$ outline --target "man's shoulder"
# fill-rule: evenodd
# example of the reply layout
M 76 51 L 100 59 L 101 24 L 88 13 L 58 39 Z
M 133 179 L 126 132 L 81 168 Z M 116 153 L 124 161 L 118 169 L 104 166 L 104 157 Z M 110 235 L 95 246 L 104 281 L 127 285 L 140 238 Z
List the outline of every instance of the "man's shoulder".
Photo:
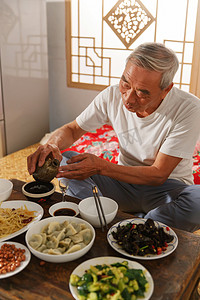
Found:
M 198 97 L 191 93 L 180 89 L 181 88 L 174 87 L 172 88 L 172 92 L 171 96 L 174 97 L 178 98 L 179 99 L 183 99 L 196 102 L 196 103 L 200 105 L 200 99 Z
M 112 85 L 107 87 L 107 88 L 103 90 L 101 94 L 102 96 L 102 97 L 106 98 L 107 101 L 111 101 L 112 103 L 112 99 L 113 100 L 117 101 L 116 100 L 121 98 L 121 94 L 119 90 L 119 84 L 115 84 L 117 85 Z
M 173 109 L 173 110 L 181 111 L 185 112 L 186 111 L 194 112 L 195 110 L 199 112 L 200 110 L 200 99 L 194 95 L 188 92 L 182 90 L 176 87 L 173 87 L 169 93 L 168 103 Z
M 114 84 L 116 85 L 111 85 L 107 87 L 104 91 L 111 93 L 117 93 L 118 94 L 119 93 L 120 94 L 119 88 L 119 84 Z

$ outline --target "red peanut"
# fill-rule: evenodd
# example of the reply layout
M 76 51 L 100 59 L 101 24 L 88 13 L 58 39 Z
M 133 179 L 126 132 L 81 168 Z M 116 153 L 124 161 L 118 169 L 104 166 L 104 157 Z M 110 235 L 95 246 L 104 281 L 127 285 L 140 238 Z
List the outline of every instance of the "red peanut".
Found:
M 24 252 L 25 254 L 25 249 L 17 248 L 16 248 L 14 244 L 6 244 L 6 243 L 2 245 L 0 249 L 0 274 L 5 274 L 8 272 L 14 271 L 16 268 L 20 266 L 21 262 L 25 260 L 26 258 Z

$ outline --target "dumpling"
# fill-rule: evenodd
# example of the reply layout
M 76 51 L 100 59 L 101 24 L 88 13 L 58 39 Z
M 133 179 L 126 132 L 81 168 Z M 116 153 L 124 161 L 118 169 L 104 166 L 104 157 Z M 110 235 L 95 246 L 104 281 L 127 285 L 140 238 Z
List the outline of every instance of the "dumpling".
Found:
M 36 249 L 41 246 L 43 239 L 43 237 L 39 234 L 33 234 L 31 237 L 30 241 L 29 242 L 30 246 L 35 249 Z
M 83 230 L 79 233 L 82 235 L 83 239 L 83 241 L 86 245 L 89 244 L 90 240 L 91 242 L 92 237 L 92 233 L 90 229 L 88 228 Z
M 60 228 L 62 229 L 67 227 L 69 223 L 66 219 L 64 222 L 60 224 Z
M 47 252 L 48 254 L 57 255 L 61 255 L 62 254 L 59 249 L 51 249 L 53 248 L 47 250 L 49 251 Z
M 79 223 L 79 224 L 81 228 L 81 230 L 83 230 L 87 228 L 87 225 L 83 223 Z
M 37 251 L 42 252 L 46 249 L 47 249 L 46 245 L 42 244 L 44 245 L 41 245 L 38 249 L 37 247 Z
M 45 248 L 47 249 L 45 249 L 42 251 L 43 253 L 48 254 L 49 249 Z
M 78 223 L 72 222 L 71 224 L 77 232 L 80 232 L 82 230 L 81 225 L 82 224 Z
M 40 233 L 40 234 L 42 237 L 42 244 L 45 244 L 47 239 L 47 237 L 46 233 Z
M 85 245 L 82 241 L 79 245 L 80 245 L 81 249 L 85 247 L 86 247 L 86 243 Z
M 49 234 L 51 234 L 55 231 L 59 231 L 60 230 L 60 226 L 59 222 L 53 222 L 49 223 L 49 224 L 47 232 Z
M 90 240 L 91 242 L 92 237 L 92 233 L 90 229 L 87 228 L 83 230 L 76 234 L 72 236 L 70 236 L 70 237 L 75 244 L 83 242 L 85 245 L 89 244 Z
M 58 240 L 54 235 L 51 239 L 52 240 L 47 241 L 46 245 L 48 249 L 54 248 L 52 249 L 58 248 L 59 241 Z
M 41 233 L 46 233 L 47 235 L 47 232 L 49 224 L 47 224 L 42 228 Z
M 64 239 L 65 239 L 65 229 L 66 228 L 62 229 L 59 233 L 57 237 L 57 240 L 60 241 Z
M 66 237 L 68 237 L 72 235 L 75 235 L 77 233 L 76 229 L 71 225 L 73 224 L 68 224 L 68 226 L 66 228 Z
M 58 247 L 57 250 L 59 250 L 62 255 L 66 250 L 66 248 L 64 247 Z
M 69 238 L 65 238 L 65 239 L 59 242 L 59 246 L 64 247 L 68 249 L 70 245 L 71 241 L 71 239 Z
M 50 239 L 54 236 L 57 237 L 59 235 L 60 231 L 58 230 L 59 231 L 56 230 L 50 234 L 47 235 L 48 239 Z
M 70 237 L 71 239 L 75 244 L 83 242 L 83 234 L 82 236 L 81 232 L 78 233 Z
M 71 253 L 75 252 L 81 249 L 81 245 L 80 244 L 76 244 L 74 245 L 68 249 L 66 253 L 70 254 Z

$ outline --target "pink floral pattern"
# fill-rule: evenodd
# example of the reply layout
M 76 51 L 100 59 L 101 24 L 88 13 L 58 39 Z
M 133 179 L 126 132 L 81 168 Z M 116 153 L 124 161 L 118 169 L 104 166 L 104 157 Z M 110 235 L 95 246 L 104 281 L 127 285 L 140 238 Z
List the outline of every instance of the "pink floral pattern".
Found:
M 193 161 L 193 165 L 192 169 L 193 173 L 194 181 L 195 184 L 200 184 L 200 150 L 198 151 L 197 149 L 195 153 L 194 152 Z

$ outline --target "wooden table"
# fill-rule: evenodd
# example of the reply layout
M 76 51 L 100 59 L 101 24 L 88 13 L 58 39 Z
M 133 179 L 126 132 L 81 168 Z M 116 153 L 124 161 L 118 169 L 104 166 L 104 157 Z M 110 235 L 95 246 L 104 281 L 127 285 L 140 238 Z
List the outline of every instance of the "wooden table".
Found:
M 39 259 L 32 255 L 31 260 L 27 267 L 22 271 L 14 276 L 0 280 L 0 300 L 15 300 L 19 299 L 34 300 L 52 300 L 73 299 L 69 290 L 69 278 L 71 273 L 79 264 L 88 259 L 100 256 L 122 256 L 117 252 L 111 248 L 107 241 L 106 232 L 102 232 L 101 229 L 96 229 L 96 238 L 93 246 L 89 252 L 81 258 L 72 262 L 57 264 L 45 262 L 42 266 Z M 175 229 L 179 242 L 177 249 L 173 253 L 166 257 L 160 259 L 147 261 L 145 260 L 138 260 L 138 262 L 145 266 L 151 274 L 154 280 L 154 291 L 151 299 L 163 300 L 184 299 L 182 300 L 193 299 L 197 299 L 193 291 L 193 296 L 191 296 L 193 290 L 200 276 L 200 237 L 194 234 Z M 56 192 L 48 200 L 40 203 L 43 207 L 45 212 L 44 217 L 49 217 L 48 208 L 55 203 L 61 201 L 61 194 Z M 14 190 L 9 200 L 13 200 L 17 199 L 26 200 L 25 196 L 22 194 L 21 189 L 23 182 L 16 180 L 12 180 L 14 184 Z M 119 211 L 116 217 L 110 226 L 123 219 L 132 218 L 132 216 Z M 25 233 L 11 240 L 25 244 Z M 78 203 L 77 199 L 69 197 L 69 200 Z

